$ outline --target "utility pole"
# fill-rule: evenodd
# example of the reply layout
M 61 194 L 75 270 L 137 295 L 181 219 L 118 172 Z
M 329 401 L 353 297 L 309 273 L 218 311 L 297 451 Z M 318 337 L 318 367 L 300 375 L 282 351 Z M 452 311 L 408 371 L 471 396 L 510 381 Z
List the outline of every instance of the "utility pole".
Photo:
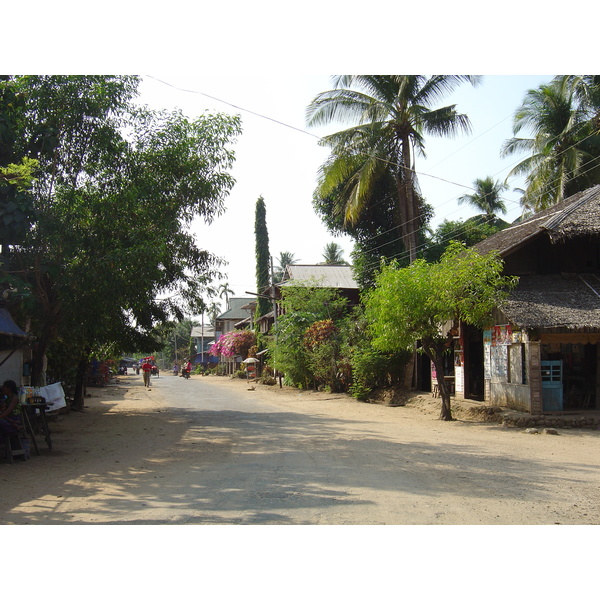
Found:
M 277 306 L 275 290 L 273 259 L 274 258 L 270 257 L 271 279 L 271 293 L 273 309 L 274 320 L 275 336 L 275 345 L 277 346 L 278 337 L 277 324 Z M 276 373 L 277 377 L 278 375 L 279 385 L 282 389 L 282 377 L 278 370 Z

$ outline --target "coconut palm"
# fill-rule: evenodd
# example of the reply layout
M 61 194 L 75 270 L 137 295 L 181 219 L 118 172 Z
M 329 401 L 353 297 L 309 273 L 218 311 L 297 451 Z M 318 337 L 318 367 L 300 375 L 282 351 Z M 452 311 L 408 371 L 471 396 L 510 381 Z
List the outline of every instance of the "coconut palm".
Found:
M 321 193 L 325 195 L 337 190 L 348 221 L 353 222 L 360 218 L 366 206 L 374 204 L 377 200 L 376 189 L 382 187 L 381 179 L 392 179 L 397 197 L 402 238 L 412 261 L 416 258 L 417 232 L 421 224 L 419 205 L 415 191 L 417 185 L 414 168 L 414 153 L 424 155 L 424 134 L 447 136 L 470 129 L 468 117 L 457 112 L 454 105 L 438 108 L 432 108 L 443 96 L 465 81 L 477 84 L 479 77 L 442 75 L 432 76 L 412 75 L 343 75 L 333 78 L 334 89 L 318 94 L 307 107 L 307 123 L 311 126 L 327 125 L 339 121 L 352 123 L 348 129 L 324 137 L 322 143 L 333 149 L 332 158 L 322 172 Z
M 324 248 L 322 256 L 324 261 L 322 264 L 329 265 L 348 265 L 347 261 L 343 257 L 343 250 L 340 245 L 334 242 L 329 242 Z
M 221 283 L 218 287 L 219 297 L 221 298 L 225 297 L 225 305 L 228 306 L 228 302 L 229 296 L 234 294 L 234 292 L 230 287 L 228 283 L 229 282 Z
M 514 167 L 508 175 L 525 175 L 526 187 L 522 200 L 523 206 L 537 210 L 548 207 L 575 193 L 600 182 L 599 108 L 597 84 L 594 77 L 558 76 L 549 83 L 528 91 L 521 106 L 514 115 L 513 132 L 515 136 L 523 130 L 530 130 L 534 136 L 530 138 L 513 137 L 504 143 L 501 154 L 507 156 L 524 151 L 531 154 Z
M 212 302 L 208 306 L 206 311 L 209 318 L 209 322 L 214 326 L 217 318 L 222 312 L 220 303 L 216 302 Z
M 507 209 L 504 202 L 501 197 L 501 194 L 508 189 L 508 184 L 499 181 L 495 181 L 489 176 L 483 179 L 476 179 L 473 184 L 474 193 L 470 194 L 466 194 L 458 198 L 458 203 L 461 204 L 465 203 L 469 204 L 483 213 L 490 219 L 498 213 L 505 214 Z
M 288 265 L 292 265 L 298 262 L 293 253 L 286 251 L 280 253 L 277 266 L 274 271 L 274 282 L 278 283 L 282 281 L 285 274 L 286 269 Z

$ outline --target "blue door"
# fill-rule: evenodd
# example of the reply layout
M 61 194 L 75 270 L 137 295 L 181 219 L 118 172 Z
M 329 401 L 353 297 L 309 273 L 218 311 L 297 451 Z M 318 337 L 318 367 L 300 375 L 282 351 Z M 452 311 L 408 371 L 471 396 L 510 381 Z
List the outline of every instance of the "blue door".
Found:
M 563 393 L 562 370 L 562 361 L 541 361 L 542 379 L 542 389 L 543 411 L 563 411 Z

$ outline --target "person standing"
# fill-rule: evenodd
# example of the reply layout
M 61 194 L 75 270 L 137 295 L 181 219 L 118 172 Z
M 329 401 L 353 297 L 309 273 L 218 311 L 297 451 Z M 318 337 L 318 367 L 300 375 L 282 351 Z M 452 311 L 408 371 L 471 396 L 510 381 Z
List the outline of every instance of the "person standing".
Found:
M 143 375 L 144 386 L 147 387 L 151 387 L 151 377 L 150 377 L 152 369 L 152 365 L 151 365 L 150 361 L 145 361 L 142 365 Z

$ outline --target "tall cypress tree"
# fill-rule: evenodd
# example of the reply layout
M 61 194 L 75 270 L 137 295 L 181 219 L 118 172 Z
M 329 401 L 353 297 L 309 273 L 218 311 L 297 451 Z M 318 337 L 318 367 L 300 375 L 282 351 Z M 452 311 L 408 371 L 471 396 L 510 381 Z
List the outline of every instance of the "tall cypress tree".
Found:
M 266 222 L 266 209 L 264 200 L 261 195 L 257 201 L 255 215 L 255 234 L 256 256 L 256 281 L 258 294 L 265 294 L 270 284 L 270 258 L 268 232 Z M 268 299 L 259 296 L 257 299 L 256 318 L 263 316 L 270 310 L 270 303 Z

